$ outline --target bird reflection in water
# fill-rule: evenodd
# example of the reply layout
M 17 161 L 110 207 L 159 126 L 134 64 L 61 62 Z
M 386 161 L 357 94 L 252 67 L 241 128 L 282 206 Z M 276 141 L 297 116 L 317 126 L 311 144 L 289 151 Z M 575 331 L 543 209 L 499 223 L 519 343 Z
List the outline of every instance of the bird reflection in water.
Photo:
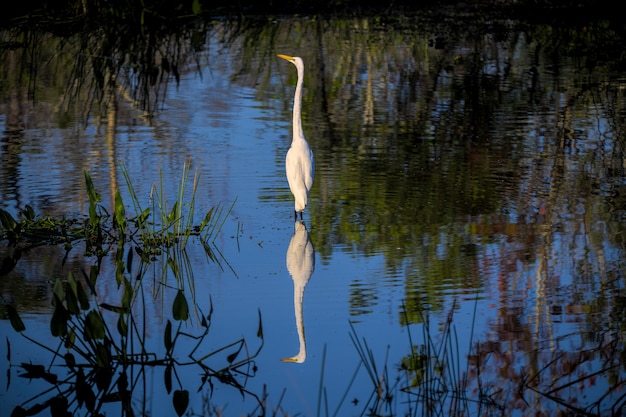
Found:
M 286 265 L 289 272 L 292 277 L 294 286 L 294 310 L 295 314 L 297 331 L 300 345 L 298 354 L 292 357 L 282 359 L 283 362 L 288 362 L 303 363 L 306 359 L 306 342 L 304 329 L 303 312 L 303 298 L 305 288 L 314 270 L 315 264 L 315 254 L 312 242 L 310 238 L 304 222 L 300 221 L 296 221 L 294 225 L 294 232 L 287 250 L 286 259 Z

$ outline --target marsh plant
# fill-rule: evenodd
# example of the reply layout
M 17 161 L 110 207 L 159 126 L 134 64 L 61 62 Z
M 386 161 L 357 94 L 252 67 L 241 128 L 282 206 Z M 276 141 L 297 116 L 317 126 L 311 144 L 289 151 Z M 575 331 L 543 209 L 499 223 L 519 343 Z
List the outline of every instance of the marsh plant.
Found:
M 202 344 L 209 334 L 213 309 L 206 314 L 194 303 L 193 286 L 184 286 L 182 280 L 190 271 L 185 249 L 190 237 L 197 237 L 211 259 L 216 260 L 212 244 L 222 226 L 227 213 L 220 207 L 208 211 L 198 226 L 194 222 L 195 195 L 199 177 L 195 174 L 190 198 L 186 186 L 190 177 L 189 165 L 185 164 L 176 200 L 170 207 L 163 191 L 163 177 L 159 187 L 153 190 L 152 206 L 145 208 L 141 206 L 127 174 L 123 169 L 136 215 L 128 216 L 119 189 L 114 192 L 115 207 L 110 211 L 105 208 L 88 172 L 84 174 L 89 206 L 88 215 L 81 219 L 38 217 L 29 205 L 16 218 L 0 208 L 0 241 L 7 241 L 9 249 L 1 264 L 3 274 L 12 270 L 19 261 L 21 252 L 40 245 L 62 244 L 68 252 L 80 241 L 84 241 L 85 256 L 96 256 L 97 260 L 80 278 L 70 272 L 65 279 L 55 279 L 52 294 L 52 312 L 49 325 L 50 334 L 57 344 L 52 346 L 29 333 L 16 308 L 7 304 L 7 314 L 14 330 L 29 342 L 46 352 L 41 361 L 10 365 L 19 368 L 21 377 L 43 382 L 42 392 L 19 405 L 11 413 L 16 416 L 35 415 L 47 410 L 53 415 L 101 415 L 111 410 L 112 405 L 119 404 L 119 415 L 136 415 L 137 394 L 145 390 L 148 370 L 162 369 L 164 389 L 171 398 L 174 411 L 179 415 L 185 413 L 189 404 L 189 383 L 196 390 L 222 383 L 257 398 L 245 388 L 247 379 L 255 374 L 254 360 L 264 343 L 260 312 L 257 336 L 261 340 L 256 349 L 251 349 L 243 338 L 206 352 Z M 146 303 L 143 285 L 147 265 L 159 256 L 176 278 L 175 287 L 163 281 L 155 283 L 172 295 L 171 311 L 163 329 L 162 346 L 154 346 L 154 340 L 148 338 Z M 102 258 L 108 255 L 115 256 L 116 281 L 120 298 L 118 302 L 104 301 L 98 293 L 98 280 Z M 195 366 L 199 377 L 196 382 L 179 377 L 179 369 Z M 7 358 L 11 363 L 11 342 L 7 336 Z
M 624 361 L 624 340 L 615 340 L 592 349 L 569 352 L 558 350 L 548 356 L 537 351 L 529 360 L 537 366 L 514 367 L 501 361 L 509 355 L 498 341 L 477 341 L 474 337 L 477 299 L 469 326 L 469 338 L 460 338 L 454 313 L 458 305 L 455 300 L 443 323 L 436 326 L 427 311 L 422 310 L 415 312 L 421 317 L 421 331 L 416 334 L 407 326 L 407 353 L 398 362 L 390 363 L 389 348 L 383 358 L 376 354 L 368 342 L 359 336 L 352 325 L 350 337 L 358 356 L 358 364 L 337 405 L 329 404 L 322 368 L 317 416 L 339 416 L 355 384 L 369 384 L 369 396 L 352 400 L 362 416 L 378 417 L 383 416 L 507 416 L 514 412 L 524 415 L 534 414 L 541 408 L 548 415 L 605 416 L 622 416 L 626 407 L 626 395 L 622 392 L 626 383 L 623 377 Z M 507 378 L 504 382 L 497 373 L 506 371 Z M 616 306 L 621 315 L 624 306 Z
M 86 245 L 86 255 L 102 257 L 116 246 L 133 245 L 137 254 L 146 262 L 153 260 L 165 250 L 174 247 L 183 250 L 191 236 L 199 238 L 208 256 L 213 260 L 218 259 L 213 243 L 233 206 L 227 209 L 219 205 L 208 210 L 199 224 L 195 223 L 195 199 L 199 178 L 198 172 L 194 173 L 191 192 L 188 192 L 187 185 L 190 179 L 190 164 L 185 162 L 175 201 L 170 205 L 164 191 L 162 174 L 158 185 L 154 185 L 151 191 L 151 204 L 148 208 L 141 205 L 125 167 L 121 166 L 122 173 L 125 179 L 135 215 L 129 217 L 119 187 L 114 190 L 114 206 L 111 211 L 101 204 L 101 195 L 96 189 L 89 173 L 84 171 L 86 191 L 89 201 L 87 218 L 55 219 L 49 216 L 38 216 L 30 205 L 19 211 L 17 218 L 0 208 L 0 242 L 7 241 L 9 246 L 20 251 L 36 246 L 50 244 L 62 244 L 69 252 L 77 241 L 84 241 Z M 4 260 L 3 267 L 7 269 L 20 259 L 16 254 L 12 259 Z
M 50 320 L 50 333 L 59 342 L 54 346 L 48 346 L 27 333 L 26 326 L 13 306 L 8 306 L 7 310 L 12 327 L 23 337 L 46 353 L 41 363 L 23 363 L 16 365 L 21 371 L 20 377 L 43 381 L 47 388 L 15 408 L 10 415 L 19 416 L 34 415 L 48 410 L 53 415 L 101 415 L 118 404 L 118 415 L 136 415 L 137 395 L 141 394 L 155 369 L 160 370 L 165 391 L 171 398 L 173 409 L 179 417 L 185 413 L 189 405 L 189 386 L 198 391 L 208 388 L 211 393 L 215 382 L 231 386 L 245 394 L 254 395 L 246 390 L 245 381 L 255 373 L 254 360 L 263 346 L 263 335 L 260 312 L 257 336 L 261 341 L 253 351 L 243 338 L 203 354 L 202 346 L 209 333 L 213 308 L 206 315 L 200 311 L 196 335 L 186 331 L 192 318 L 186 294 L 182 289 L 177 289 L 171 308 L 171 319 L 167 320 L 162 337 L 163 347 L 151 346 L 146 337 L 145 304 L 141 289 L 142 280 L 136 280 L 134 284 L 125 276 L 122 283 L 123 294 L 118 304 L 99 302 L 95 283 L 99 270 L 96 265 L 84 277 L 85 286 L 70 273 L 66 280 L 57 279 L 54 286 L 52 303 L 54 310 Z M 179 377 L 179 369 L 191 366 L 197 367 L 198 380 Z M 11 360 L 11 345 L 7 338 L 9 363 Z M 216 362 L 222 365 L 215 367 Z
M 372 388 L 371 393 L 361 406 L 362 414 L 368 416 L 419 415 L 438 416 L 461 415 L 500 415 L 504 409 L 483 392 L 477 397 L 469 393 L 468 366 L 462 353 L 466 348 L 471 352 L 472 336 L 465 347 L 459 340 L 453 318 L 454 305 L 448 314 L 443 328 L 432 329 L 428 313 L 419 312 L 422 317 L 421 335 L 417 337 L 407 328 L 409 352 L 397 364 L 390 366 L 388 350 L 383 361 L 377 358 L 367 341 L 359 337 L 353 325 L 350 337 L 359 358 L 359 364 L 349 384 L 348 389 L 353 385 L 362 367 L 365 371 L 365 381 L 369 381 Z M 347 390 L 342 403 L 347 395 Z

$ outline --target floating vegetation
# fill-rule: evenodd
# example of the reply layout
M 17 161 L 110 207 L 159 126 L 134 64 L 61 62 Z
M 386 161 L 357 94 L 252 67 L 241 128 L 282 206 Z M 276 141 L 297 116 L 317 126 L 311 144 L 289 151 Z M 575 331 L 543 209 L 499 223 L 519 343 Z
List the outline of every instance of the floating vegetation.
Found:
M 17 219 L 0 207 L 0 242 L 7 241 L 10 247 L 17 248 L 13 255 L 1 262 L 3 274 L 9 272 L 15 265 L 22 250 L 41 245 L 62 244 L 68 252 L 72 249 L 76 241 L 84 240 L 86 244 L 85 256 L 104 256 L 116 245 L 122 247 L 126 244 L 132 244 L 137 254 L 147 263 L 152 260 L 164 250 L 176 246 L 180 249 L 184 249 L 190 237 L 195 236 L 200 240 L 205 251 L 210 259 L 215 261 L 219 259 L 213 244 L 234 204 L 227 209 L 219 205 L 210 209 L 199 224 L 194 224 L 195 200 L 199 178 L 198 172 L 193 176 L 193 187 L 188 198 L 186 186 L 190 176 L 190 163 L 185 163 L 176 199 L 170 208 L 163 189 L 163 180 L 161 176 L 159 187 L 153 186 L 151 207 L 144 208 L 140 204 L 127 172 L 122 165 L 122 170 L 136 214 L 129 218 L 119 189 L 115 189 L 113 215 L 100 203 L 101 199 L 88 172 L 84 172 L 86 188 L 89 204 L 87 218 L 69 218 L 54 219 L 49 216 L 38 217 L 30 205 L 19 211 Z

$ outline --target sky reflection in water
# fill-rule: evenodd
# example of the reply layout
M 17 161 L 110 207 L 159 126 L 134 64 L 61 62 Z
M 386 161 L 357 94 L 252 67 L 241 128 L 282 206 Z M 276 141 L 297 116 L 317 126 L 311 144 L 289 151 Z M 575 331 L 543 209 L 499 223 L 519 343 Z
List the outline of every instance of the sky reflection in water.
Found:
M 584 373 L 589 375 L 615 360 L 594 356 L 606 346 L 624 349 L 619 330 L 623 315 L 624 250 L 622 236 L 623 206 L 616 193 L 623 185 L 622 129 L 609 115 L 623 112 L 619 98 L 593 106 L 576 95 L 619 94 L 623 81 L 610 79 L 591 92 L 576 87 L 579 77 L 576 61 L 563 59 L 560 74 L 550 72 L 550 49 L 541 43 L 542 52 L 532 61 L 533 44 L 520 35 L 518 42 L 484 41 L 502 54 L 492 58 L 490 48 L 478 53 L 489 63 L 477 71 L 471 40 L 460 37 L 445 49 L 435 49 L 421 33 L 380 32 L 382 45 L 395 42 L 397 48 L 378 53 L 364 47 L 369 37 L 347 33 L 342 48 L 331 48 L 339 26 L 317 36 L 323 47 L 325 68 L 316 54 L 307 52 L 303 129 L 315 153 L 317 172 L 304 222 L 315 250 L 315 271 L 307 282 L 302 311 L 304 330 L 297 327 L 297 278 L 288 270 L 287 253 L 294 231 L 291 197 L 284 174 L 284 157 L 289 145 L 294 73 L 277 63 L 275 52 L 294 54 L 315 49 L 293 43 L 288 36 L 290 24 L 312 34 L 315 21 L 283 22 L 273 45 L 261 37 L 255 51 L 242 50 L 240 38 L 215 49 L 221 31 L 216 29 L 208 43 L 202 75 L 188 68 L 176 88 L 171 88 L 150 125 L 135 107 L 121 100 L 113 143 L 107 142 L 107 128 L 93 117 L 87 126 L 55 127 L 53 119 L 28 124 L 22 135 L 17 160 L 0 169 L 3 184 L 2 207 L 14 213 L 28 203 L 39 212 L 57 215 L 86 212 L 82 170 L 89 169 L 106 205 L 113 182 L 126 190 L 115 164 L 123 162 L 143 203 L 149 204 L 150 191 L 162 172 L 166 192 L 173 198 L 185 160 L 201 173 L 196 212 L 203 213 L 217 204 L 234 205 L 216 245 L 224 256 L 222 266 L 210 263 L 199 247 L 188 247 L 195 301 L 202 311 L 215 310 L 212 332 L 216 346 L 244 336 L 253 340 L 261 311 L 266 344 L 257 362 L 259 371 L 246 388 L 259 394 L 268 383 L 270 404 L 276 405 L 284 388 L 287 395 L 279 405 L 289 413 L 316 414 L 322 368 L 330 406 L 336 406 L 360 361 L 350 336 L 350 323 L 371 349 L 380 371 L 386 363 L 391 379 L 413 345 L 427 347 L 426 328 L 437 347 L 451 328 L 458 345 L 448 345 L 460 375 L 467 375 L 469 391 L 476 388 L 479 367 L 483 391 L 496 403 L 521 415 L 540 409 L 554 410 L 557 405 L 529 388 L 523 398 L 510 399 L 522 381 L 535 377 L 538 387 L 563 386 Z M 59 267 L 60 257 L 43 254 L 24 258 L 3 282 L 3 300 L 14 301 L 25 316 L 50 313 L 45 302 L 50 280 L 81 268 L 80 260 Z M 149 316 L 150 340 L 158 344 L 172 294 L 145 280 L 145 293 L 160 295 Z M 608 388 L 606 380 L 582 381 L 555 394 L 565 401 L 578 400 L 583 407 Z M 211 403 L 244 413 L 252 407 L 233 388 L 217 386 Z M 342 407 L 356 414 L 373 390 L 364 369 Z M 24 385 L 15 377 L 9 390 L 0 394 L 0 402 L 25 400 L 13 394 Z M 115 299 L 119 292 L 114 281 L 100 280 L 101 295 Z M 279 361 L 301 350 L 306 333 L 306 356 L 296 365 Z M 157 284 L 162 270 L 158 260 L 151 271 Z M 624 370 L 616 366 L 614 381 L 623 384 Z M 29 350 L 15 342 L 14 356 Z M 411 47 L 422 44 L 429 60 Z M 159 387 L 149 401 L 158 408 Z M 1 321 L 2 334 L 10 334 L 8 321 Z M 13 149 L 4 142 L 3 159 Z M 191 407 L 201 408 L 201 398 L 195 398 Z M 114 263 L 102 268 L 114 275 Z M 33 113 L 46 103 L 35 103 Z

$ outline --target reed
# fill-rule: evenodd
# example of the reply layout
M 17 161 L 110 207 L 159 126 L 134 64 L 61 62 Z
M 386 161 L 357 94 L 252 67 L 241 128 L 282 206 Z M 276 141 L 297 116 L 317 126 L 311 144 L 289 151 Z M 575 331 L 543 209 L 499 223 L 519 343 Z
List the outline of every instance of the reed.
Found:
M 121 168 L 135 213 L 139 213 L 132 220 L 136 227 L 144 247 L 157 255 L 162 248 L 180 245 L 183 249 L 191 236 L 198 236 L 205 243 L 212 242 L 219 233 L 230 211 L 224 211 L 221 205 L 208 210 L 201 222 L 196 227 L 195 222 L 196 196 L 200 177 L 198 171 L 194 173 L 190 193 L 188 189 L 191 173 L 190 162 L 185 162 L 175 199 L 172 204 L 167 198 L 167 194 L 164 189 L 164 179 L 161 171 L 158 185 L 153 185 L 150 195 L 151 206 L 146 208 L 142 207 L 133 186 L 128 172 L 122 163 Z
M 469 364 L 464 367 L 464 357 L 471 354 L 473 342 L 473 330 L 467 346 L 461 346 L 453 318 L 454 305 L 448 315 L 444 328 L 435 330 L 431 325 L 429 316 L 420 312 L 422 316 L 421 334 L 417 338 L 407 326 L 407 335 L 409 353 L 401 359 L 397 366 L 389 366 L 389 347 L 382 359 L 377 357 L 367 340 L 359 336 L 355 328 L 351 322 L 350 338 L 359 359 L 357 367 L 336 407 L 331 413 L 328 406 L 323 371 L 321 376 L 317 416 L 333 416 L 340 415 L 342 406 L 355 384 L 368 384 L 372 387 L 369 396 L 358 403 L 363 403 L 359 416 L 389 416 L 402 415 L 409 416 L 426 415 L 431 416 L 472 415 L 477 412 L 500 413 L 502 408 L 489 399 L 481 390 L 480 382 L 470 387 L 467 377 Z M 473 390 L 477 385 L 479 392 L 467 392 Z M 323 363 L 327 353 L 324 349 Z M 476 313 L 474 309 L 473 327 Z
M 198 172 L 194 172 L 190 191 L 187 187 L 191 177 L 190 163 L 185 162 L 174 202 L 168 201 L 164 188 L 164 180 L 161 172 L 158 186 L 153 186 L 151 193 L 151 206 L 142 208 L 125 165 L 121 164 L 121 171 L 125 180 L 132 210 L 135 214 L 129 215 L 119 188 L 114 189 L 114 206 L 108 210 L 101 202 L 101 198 L 88 171 L 84 171 L 84 177 L 88 202 L 87 219 L 76 218 L 70 219 L 64 217 L 58 220 L 48 216 L 38 216 L 30 205 L 26 205 L 18 214 L 17 218 L 7 211 L 0 208 L 0 241 L 7 241 L 10 246 L 22 249 L 43 244 L 63 244 L 68 251 L 72 249 L 76 241 L 83 239 L 86 243 L 85 255 L 105 256 L 114 245 L 123 246 L 128 243 L 135 245 L 136 251 L 145 262 L 149 262 L 162 253 L 164 249 L 175 247 L 183 251 L 192 236 L 199 239 L 209 258 L 214 261 L 220 260 L 222 254 L 214 252 L 214 243 L 235 203 L 226 208 L 220 204 L 208 210 L 201 222 L 195 223 L 196 199 L 200 177 Z

